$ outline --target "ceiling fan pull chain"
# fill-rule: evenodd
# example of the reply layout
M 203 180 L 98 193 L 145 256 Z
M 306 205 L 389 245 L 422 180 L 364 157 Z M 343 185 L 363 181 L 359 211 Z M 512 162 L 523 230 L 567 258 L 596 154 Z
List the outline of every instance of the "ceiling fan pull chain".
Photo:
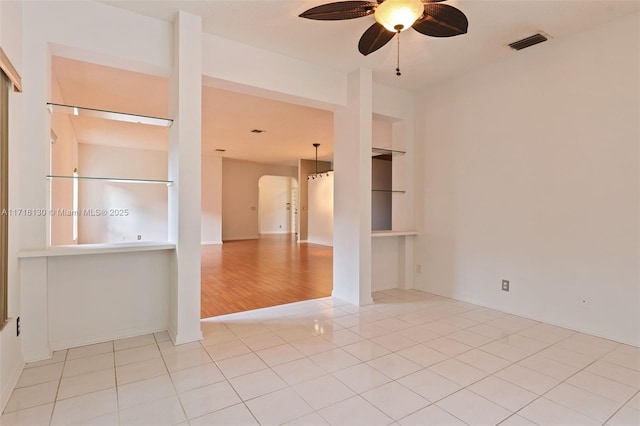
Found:
M 400 51 L 400 30 L 398 30 L 397 35 L 397 63 L 396 74 L 397 76 L 401 76 L 400 67 L 399 69 Z

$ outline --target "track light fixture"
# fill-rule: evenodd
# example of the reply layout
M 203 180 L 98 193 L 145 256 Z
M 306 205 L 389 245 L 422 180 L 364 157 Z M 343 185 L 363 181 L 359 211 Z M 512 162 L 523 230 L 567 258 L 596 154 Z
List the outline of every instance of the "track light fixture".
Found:
M 315 149 L 315 173 L 312 174 L 308 176 L 308 180 L 310 179 L 315 180 L 318 176 L 319 178 L 318 171 L 318 147 L 321 145 L 318 143 L 313 143 L 313 145 Z
M 307 180 L 314 180 L 318 178 L 320 178 L 324 176 L 329 177 L 332 170 L 327 170 L 322 172 L 318 172 L 318 147 L 321 145 L 318 143 L 313 143 L 312 145 L 314 146 L 315 150 L 315 172 L 307 176 Z

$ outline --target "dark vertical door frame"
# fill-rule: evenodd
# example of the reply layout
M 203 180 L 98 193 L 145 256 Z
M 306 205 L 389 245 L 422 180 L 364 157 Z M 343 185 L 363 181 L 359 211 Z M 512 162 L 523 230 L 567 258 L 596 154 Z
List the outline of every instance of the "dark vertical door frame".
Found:
M 9 218 L 8 193 L 8 100 L 11 83 L 5 72 L 0 72 L 0 181 L 0 327 L 3 327 L 8 318 L 8 306 L 7 302 L 8 290 L 8 229 Z

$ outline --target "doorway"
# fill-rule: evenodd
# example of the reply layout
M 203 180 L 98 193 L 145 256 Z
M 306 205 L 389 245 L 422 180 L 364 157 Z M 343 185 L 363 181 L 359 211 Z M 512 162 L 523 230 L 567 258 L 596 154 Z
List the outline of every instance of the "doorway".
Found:
M 258 182 L 258 227 L 260 235 L 277 234 L 296 234 L 296 224 L 295 213 L 297 210 L 295 206 L 296 201 L 297 183 L 297 179 L 285 176 L 279 176 L 265 175 L 260 178 Z
M 205 318 L 306 300 L 330 296 L 333 288 L 333 247 L 316 244 L 299 244 L 293 234 L 269 234 L 256 239 L 228 241 L 221 245 L 207 245 L 202 247 L 201 318 Z
M 218 87 L 218 82 L 204 80 L 203 88 L 202 171 L 202 206 L 207 208 L 202 221 L 201 312 L 202 318 L 332 295 L 333 281 L 333 248 L 301 239 L 302 234 L 308 231 L 307 175 L 316 168 L 313 157 L 312 141 L 321 141 L 320 157 L 329 164 L 333 149 L 333 111 L 251 95 Z M 237 129 L 254 129 L 245 133 Z

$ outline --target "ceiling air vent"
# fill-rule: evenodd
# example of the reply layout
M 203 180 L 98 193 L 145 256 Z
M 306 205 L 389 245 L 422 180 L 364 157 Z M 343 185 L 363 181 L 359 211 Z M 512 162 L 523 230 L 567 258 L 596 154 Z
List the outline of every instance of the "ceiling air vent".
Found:
M 510 43 L 509 45 L 512 49 L 517 50 L 521 50 L 546 41 L 548 40 L 549 36 L 541 32 L 535 34 L 520 40 Z

